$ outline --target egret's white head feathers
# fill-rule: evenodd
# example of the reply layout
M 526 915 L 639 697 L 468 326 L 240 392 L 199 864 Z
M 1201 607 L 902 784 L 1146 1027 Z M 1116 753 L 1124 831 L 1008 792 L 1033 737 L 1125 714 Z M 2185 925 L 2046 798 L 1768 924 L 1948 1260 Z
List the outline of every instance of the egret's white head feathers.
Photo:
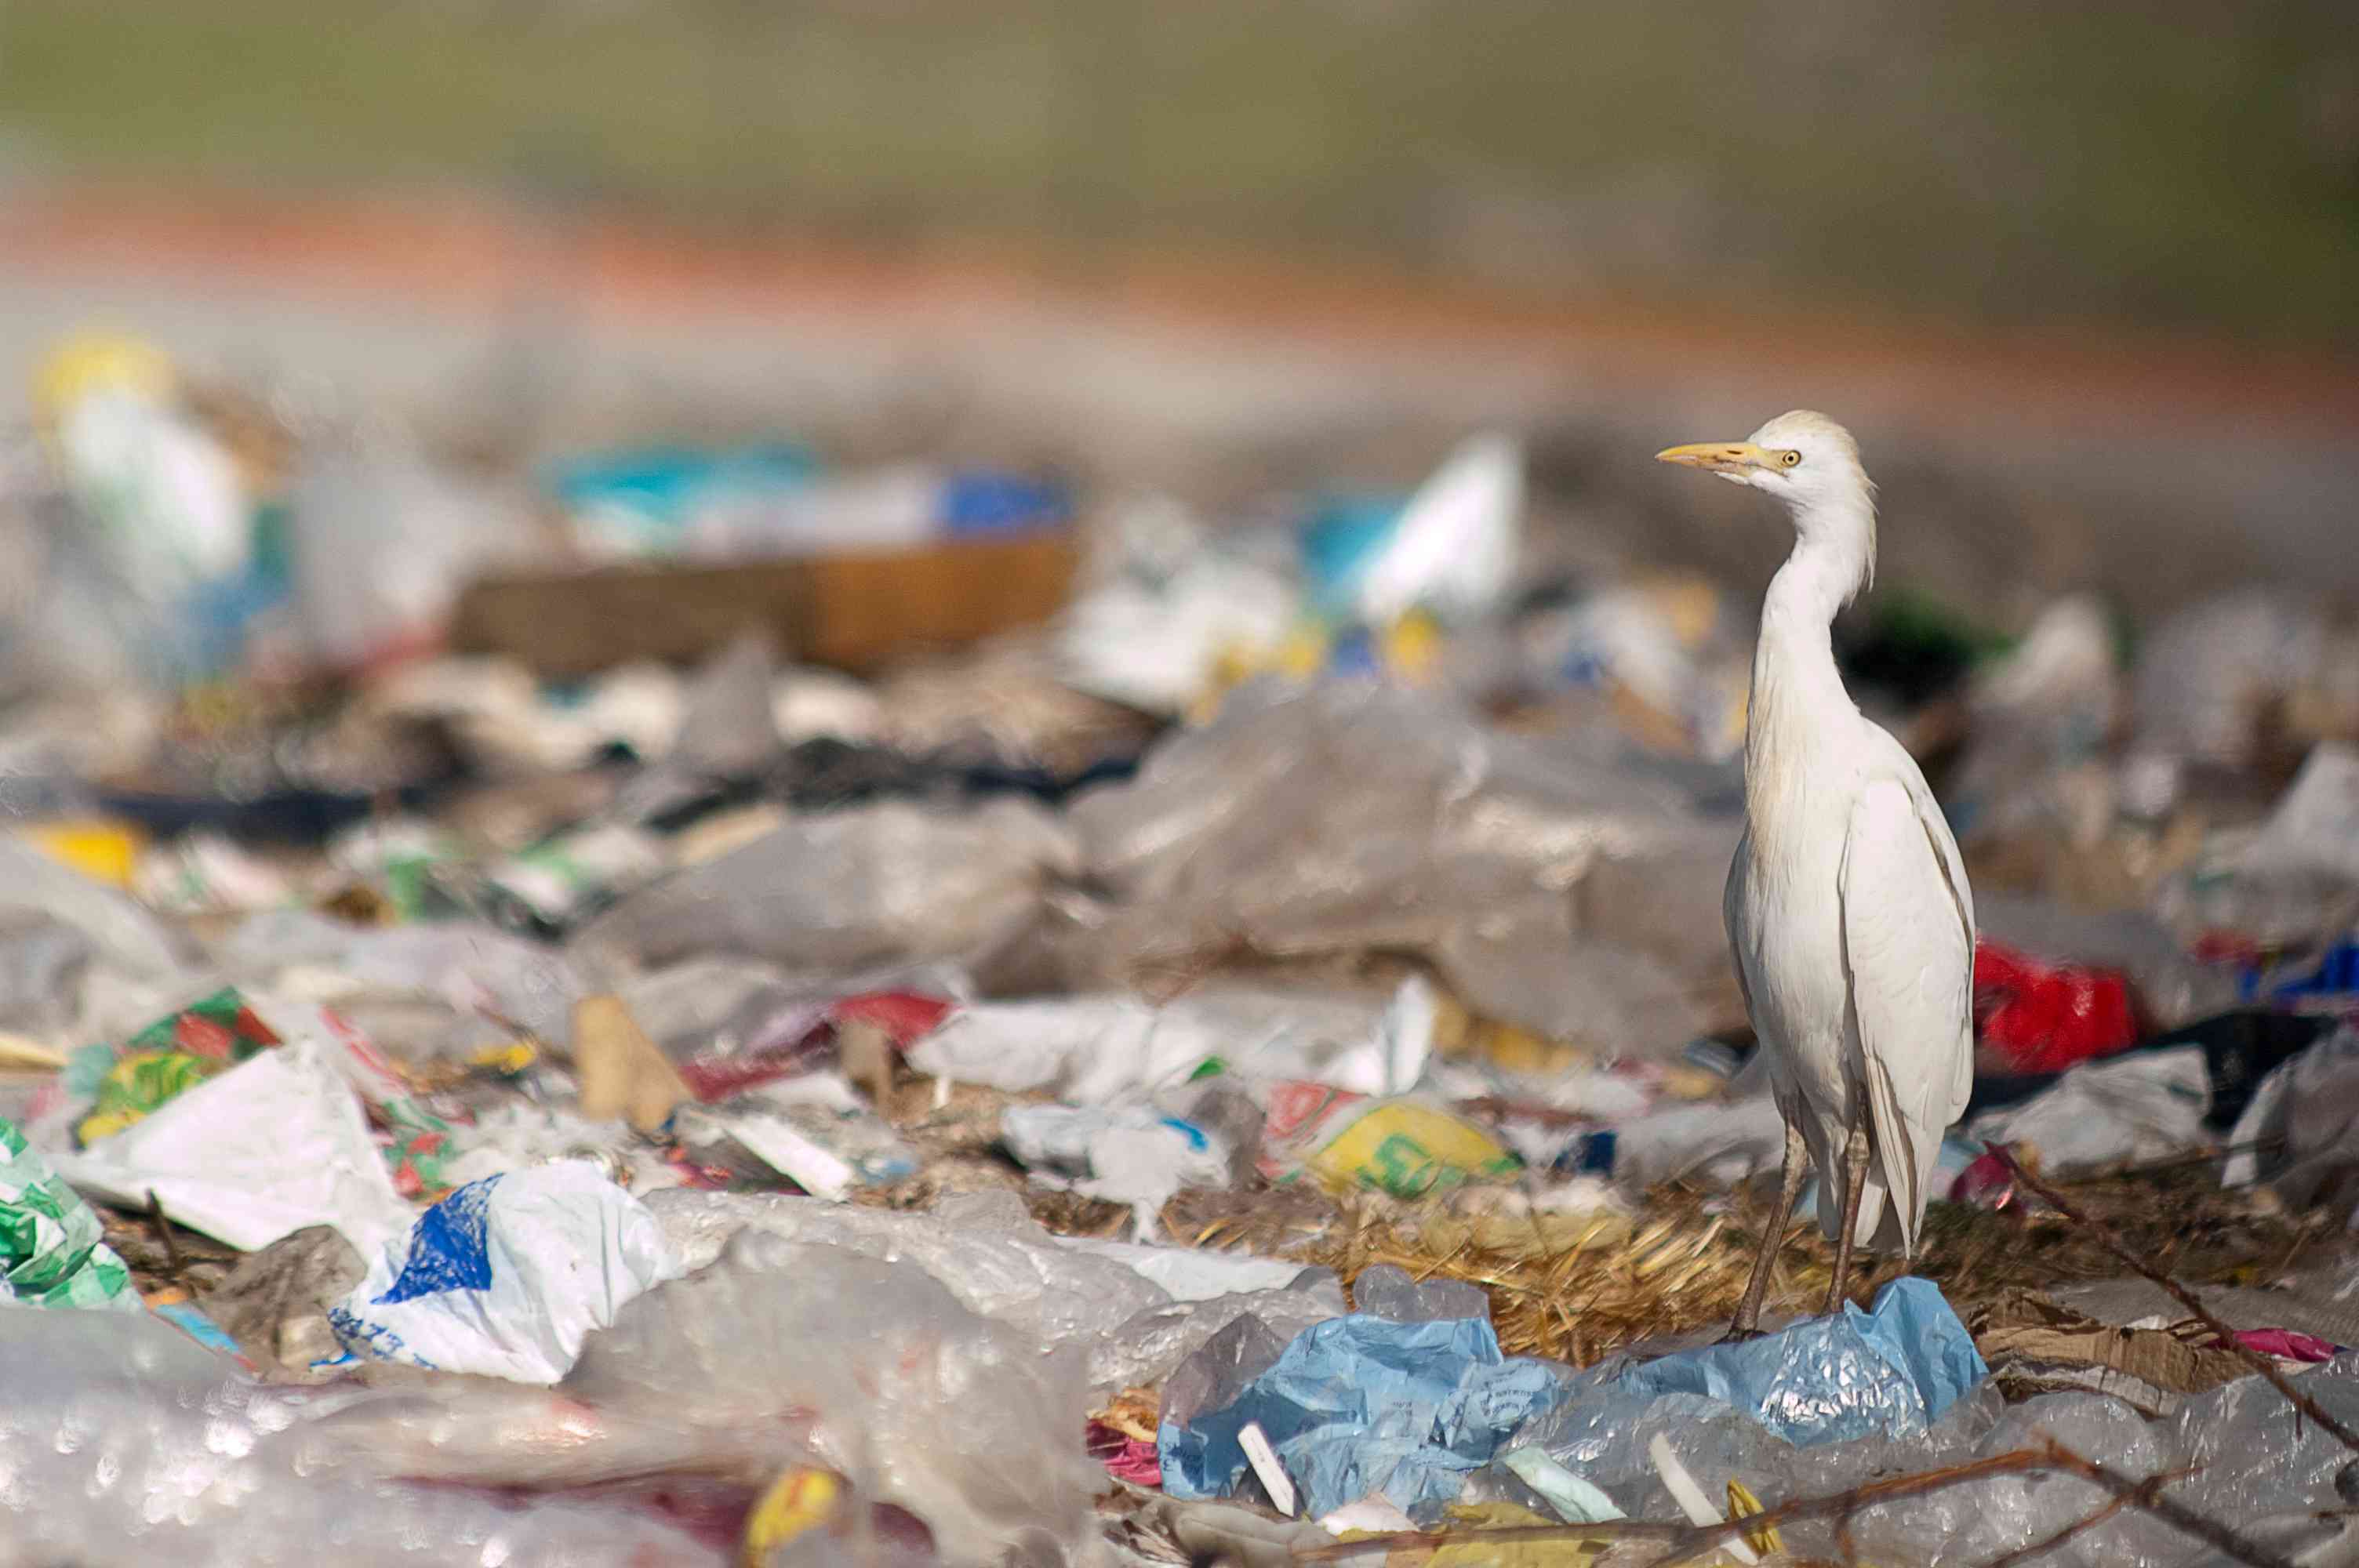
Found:
M 1875 486 L 1864 472 L 1854 438 L 1842 426 L 1816 411 L 1794 410 L 1771 418 L 1744 441 L 1695 444 L 1672 448 L 1658 455 L 1659 460 L 1701 468 L 1731 481 L 1775 494 L 1785 503 L 1798 531 L 1806 540 L 1823 536 L 1856 554 L 1861 563 L 1860 579 L 1846 599 L 1873 584 L 1875 554 Z

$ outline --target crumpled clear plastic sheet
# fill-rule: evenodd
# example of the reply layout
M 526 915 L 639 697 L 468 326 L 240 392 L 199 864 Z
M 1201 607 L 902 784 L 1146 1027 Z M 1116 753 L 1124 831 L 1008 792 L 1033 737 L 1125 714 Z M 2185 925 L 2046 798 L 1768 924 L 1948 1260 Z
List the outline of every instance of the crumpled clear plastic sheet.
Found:
M 344 1465 L 324 1465 L 308 1444 L 318 1422 L 348 1400 L 414 1407 L 402 1396 L 279 1390 L 255 1385 L 162 1319 L 141 1314 L 64 1314 L 0 1310 L 0 1361 L 7 1366 L 8 1398 L 0 1403 L 0 1568 L 53 1568 L 58 1563 L 168 1563 L 187 1568 L 306 1568 L 325 1560 L 368 1568 L 466 1563 L 557 1568 L 607 1562 L 648 1568 L 726 1568 L 729 1553 L 647 1512 L 610 1500 L 496 1496 L 484 1491 L 398 1483 L 378 1461 L 393 1454 L 346 1453 Z
M 456 921 L 381 927 L 355 926 L 296 908 L 257 914 L 238 924 L 214 948 L 214 957 L 234 979 L 324 1003 L 348 1017 L 383 1048 L 405 1056 L 464 1056 L 485 1044 L 523 1032 L 554 1043 L 571 1040 L 572 1008 L 590 990 L 563 953 L 485 923 Z
M 2354 1460 L 2351 1452 L 2257 1376 L 2241 1379 L 2187 1400 L 2174 1419 L 2175 1446 L 2186 1464 L 2201 1464 L 2204 1469 L 2173 1490 L 2181 1500 L 2214 1517 L 2234 1519 L 2342 1506 L 2335 1477 Z M 2354 1351 L 2299 1376 L 2296 1386 L 2344 1424 L 2359 1424 L 2359 1353 Z
M 1479 1318 L 1488 1323 L 1491 1314 L 1488 1294 L 1479 1286 L 1466 1281 L 1439 1278 L 1419 1281 L 1395 1264 L 1375 1264 L 1362 1270 L 1353 1280 L 1353 1301 L 1358 1312 L 1397 1323 Z
M 1637 902 L 1716 911 L 1734 827 L 1701 816 L 1655 778 L 1572 752 L 1489 730 L 1448 702 L 1383 685 L 1334 681 L 1298 690 L 1257 685 L 1234 693 L 1213 725 L 1180 735 L 1155 752 L 1135 782 L 1088 793 L 1071 807 L 1091 872 L 1118 895 L 1093 935 L 1104 969 L 1113 976 L 1242 943 L 1276 957 L 1381 949 L 1425 953 L 1476 1012 L 1618 1051 L 1682 1048 L 1706 1016 L 1706 995 L 1725 983 L 1726 957 L 1716 920 L 1647 919 Z M 1583 921 L 1573 890 L 1601 866 L 1633 866 L 1613 907 Z M 1595 957 L 1567 970 L 1567 953 Z
M 2223 1185 L 2242 1187 L 2264 1179 L 2291 1209 L 2329 1203 L 2348 1216 L 2359 1216 L 2359 1030 L 2346 1024 L 2277 1067 L 2261 1083 L 2228 1140 L 2236 1151 L 2223 1166 Z
M 1050 1088 L 1067 1104 L 1101 1105 L 1137 1091 L 1180 1083 L 1209 1057 L 1218 1057 L 1232 1069 L 1258 1079 L 1292 1078 L 1334 1083 L 1369 1093 L 1387 1088 L 1373 1044 L 1386 1016 L 1382 992 L 1353 993 L 1212 983 L 1157 1006 L 1128 993 L 1099 993 L 984 1001 L 962 1008 L 911 1050 L 908 1060 L 921 1072 L 1016 1092 Z
M 1032 1336 L 973 1314 L 912 1261 L 878 1259 L 749 1231 L 733 1241 L 718 1264 L 627 1303 L 611 1330 L 593 1336 L 560 1390 L 595 1408 L 667 1415 L 689 1428 L 723 1434 L 770 1431 L 800 1421 L 808 1450 L 864 1497 L 905 1508 L 928 1523 L 947 1562 L 985 1563 L 1015 1550 L 1041 1563 L 1074 1561 L 1093 1532 L 1090 1508 L 1099 1476 L 1082 1448 L 1086 1401 L 1078 1354 L 1043 1354 Z
M 1050 881 L 1078 871 L 1076 849 L 1064 824 L 1027 802 L 1006 798 L 957 816 L 897 801 L 799 816 L 742 849 L 629 895 L 581 929 L 572 948 L 594 967 L 647 967 L 714 952 L 769 959 L 782 964 L 842 970 L 915 960 L 973 958 L 1005 946 L 1033 925 Z
M 2201 1467 L 2170 1487 L 2172 1500 L 2293 1560 L 2337 1563 L 2344 1556 L 2299 1557 L 2336 1534 L 2333 1526 L 2315 1519 L 2317 1510 L 2343 1506 L 2334 1478 L 2354 1462 L 2350 1452 L 2258 1378 L 2251 1376 L 2190 1400 L 2170 1422 L 2147 1422 L 2120 1400 L 2084 1392 L 2043 1395 L 2010 1409 L 1973 1451 L 1940 1462 L 2037 1446 L 2045 1434 L 2082 1455 L 2134 1477 L 2190 1466 Z M 1973 1568 L 2057 1533 L 2098 1510 L 2109 1495 L 2075 1476 L 2032 1474 L 1998 1476 L 1945 1492 L 1872 1506 L 1856 1516 L 1854 1527 L 1861 1560 L 1923 1563 L 1930 1568 Z M 2072 1568 L 2207 1568 L 2231 1561 L 2138 1509 L 2126 1509 L 2036 1561 Z M 2347 1357 L 2299 1379 L 2302 1390 L 2346 1422 L 2359 1410 L 2359 1357 Z
M 1967 1128 L 1971 1136 L 1987 1142 L 2032 1145 L 2044 1166 L 2054 1173 L 2092 1168 L 2118 1162 L 2159 1159 L 2207 1146 L 2211 1139 L 2203 1121 L 2210 1104 L 2210 1078 L 2204 1052 L 2199 1044 L 2133 1052 L 2077 1065 L 2030 1099 L 1975 1116 Z
M 77 1021 L 82 983 L 95 947 L 86 934 L 62 922 L 32 912 L 17 911 L 0 914 L 0 1030 L 46 1039 L 58 1037 Z
M 1788 1443 L 1726 1402 L 1692 1393 L 1670 1393 L 1636 1404 L 1600 1396 L 1627 1367 L 1618 1357 L 1574 1375 L 1565 1401 L 1519 1432 L 1506 1452 L 1536 1446 L 1581 1479 L 1604 1491 L 1629 1517 L 1674 1519 L 1681 1512 L 1650 1460 L 1648 1447 L 1658 1433 L 1711 1496 L 1722 1496 L 1727 1479 L 1739 1479 L 1767 1501 L 1837 1493 L 1880 1476 L 1908 1474 L 1969 1457 L 2005 1406 L 1996 1387 L 1986 1380 L 1919 1431 L 1897 1440 L 1880 1434 L 1802 1447 Z M 1499 1485 L 1513 1475 L 1504 1454 L 1483 1474 L 1485 1484 Z
M 185 942 L 139 903 L 121 892 L 80 874 L 30 842 L 11 837 L 0 838 L 0 913 L 33 914 L 61 923 L 86 935 L 103 964 L 145 982 L 171 982 L 180 979 L 191 968 L 195 956 Z
M 1854 1528 L 1862 1561 L 1921 1563 L 1929 1568 L 1976 1568 L 2064 1530 L 2102 1508 L 2109 1495 L 2080 1478 L 2049 1473 L 2000 1475 L 1940 1492 L 1870 1505 L 1855 1515 Z M 1946 1445 L 1937 1458 L 1909 1459 L 1906 1471 L 1922 1470 L 2038 1446 L 2044 1433 L 2082 1456 L 2140 1478 L 2181 1463 L 2175 1437 L 2167 1426 L 2148 1423 L 2122 1400 L 2087 1393 L 2054 1393 L 2007 1409 L 1968 1446 Z M 2165 1568 L 2199 1560 L 2206 1549 L 2147 1515 L 2129 1509 L 2035 1561 L 2060 1568 Z M 2173 1500 L 2189 1502 L 2186 1482 L 2171 1487 Z M 2235 1526 L 2235 1516 L 2211 1514 L 2221 1522 Z M 1842 1490 L 1820 1483 L 1813 1491 Z
M 908 1261 L 941 1283 L 965 1309 L 1019 1330 L 1044 1347 L 1080 1346 L 1086 1352 L 1088 1382 L 1094 1392 L 1108 1393 L 1163 1377 L 1224 1324 L 1250 1312 L 1297 1328 L 1344 1313 L 1342 1288 L 1330 1271 L 1164 1249 L 1058 1239 L 1034 1222 L 1012 1195 L 976 1195 L 947 1201 L 930 1215 L 831 1205 L 779 1195 L 730 1195 L 675 1189 L 647 1197 L 682 1264 L 693 1270 L 717 1256 L 733 1237 L 748 1230 L 857 1255 Z M 1184 1265 L 1203 1275 L 1201 1285 L 1176 1270 Z
M 2318 601 L 2264 588 L 2245 588 L 2190 604 L 2148 630 L 2142 638 L 2131 696 L 2136 743 L 2142 751 L 2236 767 L 2252 761 L 2267 715 L 2297 697 L 2344 685 L 2357 649 L 2347 632 L 2332 626 Z
M 2340 938 L 2359 917 L 2359 749 L 2339 741 L 2315 745 L 2263 825 L 2244 843 L 2230 839 L 2226 847 L 2163 885 L 2160 913 L 2190 935 L 2210 929 L 2236 931 L 2264 946 L 2297 946 Z

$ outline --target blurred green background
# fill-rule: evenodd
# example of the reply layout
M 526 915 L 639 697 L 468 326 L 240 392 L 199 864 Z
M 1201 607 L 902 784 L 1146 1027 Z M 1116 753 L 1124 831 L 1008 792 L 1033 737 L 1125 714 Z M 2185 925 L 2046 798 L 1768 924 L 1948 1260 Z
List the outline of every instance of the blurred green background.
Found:
M 734 232 L 813 231 L 902 247 L 982 239 L 1083 265 L 1102 254 L 1219 250 L 1379 265 L 1554 297 L 1713 287 L 2016 322 L 2067 317 L 2345 348 L 2359 341 L 2359 35 L 2347 0 L 2030 5 L 2001 0 L 1931 5 L 1571 4 L 1564 0 L 9 0 L 0 14 L 0 139 L 16 168 L 294 190 L 451 186 Z

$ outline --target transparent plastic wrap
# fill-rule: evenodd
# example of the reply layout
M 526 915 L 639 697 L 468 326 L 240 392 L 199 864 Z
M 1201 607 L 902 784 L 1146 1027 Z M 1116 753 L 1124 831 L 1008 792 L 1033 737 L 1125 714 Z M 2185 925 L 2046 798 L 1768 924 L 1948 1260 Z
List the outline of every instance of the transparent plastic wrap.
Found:
M 13 836 L 0 838 L 0 914 L 39 916 L 66 925 L 83 935 L 92 946 L 95 961 L 107 968 L 143 982 L 172 984 L 187 975 L 196 957 L 186 942 L 131 897 L 74 871 L 33 844 Z
M 1003 1208 L 970 1198 L 930 1215 L 836 1206 L 780 1195 L 728 1195 L 676 1190 L 649 1195 L 647 1201 L 685 1267 L 693 1269 L 712 1259 L 741 1231 L 770 1235 L 784 1240 L 837 1249 L 845 1255 L 907 1260 L 942 1284 L 968 1310 L 1019 1329 L 1049 1346 L 1081 1342 L 1110 1333 L 1138 1312 L 1169 1301 L 1169 1294 L 1119 1261 L 1064 1249 L 1012 1200 Z
M 406 1054 L 461 1054 L 519 1030 L 553 1042 L 570 1041 L 572 1010 L 588 989 L 563 953 L 489 925 L 462 921 L 378 927 L 354 926 L 297 908 L 255 914 L 240 923 L 215 946 L 214 958 L 233 976 L 332 1006 L 364 1026 L 374 1039 L 380 1021 L 397 1016 L 406 1021 L 379 1044 Z
M 1728 968 L 1717 920 L 1647 919 L 1638 900 L 1714 911 L 1734 834 L 1639 771 L 1492 730 L 1448 702 L 1383 686 L 1334 680 L 1296 691 L 1265 686 L 1240 691 L 1211 727 L 1182 734 L 1154 752 L 1136 782 L 1088 794 L 1071 807 L 1091 872 L 1122 899 L 1094 934 L 1114 973 L 1242 946 L 1277 957 L 1385 949 L 1430 956 L 1467 1005 L 1486 1015 L 1617 1052 L 1682 1047 Z M 1605 866 L 1628 867 L 1618 895 L 1590 907 L 1573 891 Z M 1568 971 L 1565 954 L 1593 957 Z
M 782 964 L 843 969 L 933 958 L 964 959 L 1000 948 L 1031 927 L 1050 881 L 1078 870 L 1072 843 L 1060 821 L 1024 802 L 1005 799 L 966 814 L 946 814 L 899 802 L 856 807 L 797 818 L 743 849 L 627 896 L 581 930 L 575 944 L 593 959 L 647 967 L 714 952 L 769 959 Z
M 2234 1520 L 2338 1507 L 2348 1501 L 2337 1492 L 2337 1476 L 2355 1461 L 2341 1441 L 2304 1416 L 2258 1376 L 2241 1379 L 2188 1400 L 2173 1420 L 2178 1462 L 2203 1467 L 2173 1491 L 2182 1502 L 2212 1517 Z M 2299 1377 L 2297 1387 L 2346 1425 L 2359 1422 L 2359 1353 L 2347 1353 Z
M 29 911 L 0 914 L 0 1030 L 49 1041 L 63 1034 L 78 1021 L 84 979 L 95 948 L 88 935 L 64 923 Z
M 317 442 L 288 494 L 296 615 L 316 657 L 332 668 L 352 668 L 419 645 L 437 635 L 466 574 L 502 550 L 529 544 L 523 508 L 502 506 L 488 493 L 463 488 L 402 445 L 378 440 Z
M 0 1311 L 0 1357 L 11 1369 L 0 1421 L 0 1568 L 50 1568 L 60 1563 L 169 1563 L 188 1568 L 305 1568 L 327 1558 L 361 1568 L 486 1561 L 540 1568 L 626 1562 L 636 1568 L 725 1568 L 729 1554 L 644 1511 L 612 1501 L 552 1498 L 527 1499 L 451 1487 L 409 1486 L 388 1478 L 395 1451 L 344 1451 L 330 1465 L 311 1444 L 318 1423 L 357 1398 L 359 1410 L 418 1406 L 402 1396 L 303 1393 L 255 1386 L 164 1320 L 141 1314 L 71 1314 Z
M 2234 766 L 2252 762 L 2267 726 L 2277 721 L 2313 734 L 2335 718 L 2359 651 L 2347 628 L 2335 626 L 2320 602 L 2305 595 L 2250 587 L 2194 603 L 2157 625 L 2142 641 L 2132 692 L 2137 746 L 2160 754 Z
M 2048 1473 L 1997 1476 L 1951 1490 L 1872 1506 L 1861 1511 L 1854 1523 L 1862 1561 L 1922 1563 L 1930 1568 L 1977 1568 L 2063 1530 L 2103 1508 L 2109 1494 L 2077 1477 Z M 2008 1409 L 1969 1452 L 1951 1452 L 1932 1463 L 1955 1463 L 2039 1446 L 2044 1434 L 2087 1458 L 2139 1479 L 2183 1463 L 2175 1435 L 2169 1427 L 2148 1423 L 2123 1401 L 2094 1394 L 2056 1392 Z M 2201 1560 L 2202 1545 L 2136 1509 L 2124 1510 L 2035 1561 L 2065 1568 L 2165 1568 Z M 2245 1516 L 2198 1510 L 2232 1528 L 2242 1528 Z M 2176 1502 L 2192 1502 L 2182 1481 L 2169 1494 Z M 1933 1465 L 1913 1460 L 1906 1468 L 1919 1472 Z
M 1219 1335 L 1244 1322 L 1257 1324 L 1281 1345 L 1305 1329 L 1346 1313 L 1340 1284 L 1331 1275 L 1304 1288 L 1287 1287 L 1222 1295 L 1202 1301 L 1177 1301 L 1146 1309 L 1089 1346 L 1089 1374 L 1093 1393 L 1108 1393 L 1157 1382 L 1168 1377 Z
M 719 1263 L 625 1304 L 612 1329 L 593 1336 L 561 1390 L 594 1408 L 663 1413 L 688 1428 L 728 1434 L 800 1424 L 809 1451 L 863 1496 L 905 1508 L 928 1524 L 947 1562 L 991 1563 L 1012 1550 L 1040 1564 L 1075 1561 L 1089 1535 L 1096 1472 L 1081 1446 L 1086 1402 L 1078 1355 L 1044 1355 L 1032 1336 L 973 1314 L 914 1262 L 862 1257 L 842 1249 L 746 1232 L 732 1242 Z
M 1955 825 L 1969 843 L 2058 833 L 2081 843 L 2109 826 L 2116 797 L 2104 760 L 2123 707 L 2123 682 L 2115 666 L 2114 630 L 2102 601 L 2078 594 L 2051 602 L 2014 649 L 1976 674 L 1968 693 L 1969 739 L 1943 789 Z
M 1163 1376 L 1222 1326 L 1248 1313 L 1297 1328 L 1343 1313 L 1341 1287 L 1326 1271 L 1165 1249 L 1056 1238 L 1032 1220 L 1013 1195 L 976 1195 L 947 1202 L 932 1215 L 835 1206 L 778 1195 L 720 1195 L 675 1189 L 647 1198 L 685 1266 L 693 1269 L 714 1258 L 735 1235 L 748 1230 L 855 1255 L 908 1260 L 943 1285 L 964 1308 L 1027 1334 L 1045 1347 L 1083 1346 L 1092 1390 L 1105 1394 Z
M 2359 918 L 2359 751 L 2348 744 L 2325 743 L 2315 746 L 2266 821 L 2246 839 L 2229 838 L 2222 850 L 2165 884 L 2161 906 L 2164 916 L 2190 936 L 2208 931 L 2234 931 L 2262 946 L 2298 946 L 2338 937 Z
M 909 1061 L 919 1071 L 1015 1092 L 1050 1088 L 1068 1104 L 1096 1105 L 1179 1083 L 1212 1057 L 1256 1079 L 1292 1078 L 1332 1083 L 1364 1092 L 1383 1092 L 1388 1086 L 1375 1044 L 1387 1016 L 1380 993 L 1362 995 L 1279 990 L 1212 982 L 1158 1006 L 1127 993 L 1093 993 L 981 1002 L 962 1008 L 910 1051 Z
M 2327 1205 L 2350 1217 L 2359 1215 L 2359 1029 L 2345 1025 L 2277 1068 L 2261 1083 L 2227 1141 L 2237 1151 L 2223 1169 L 2223 1184 L 2244 1187 L 2264 1179 L 2291 1209 Z
M 2210 1076 L 2201 1046 L 2188 1045 L 2133 1052 L 2071 1068 L 2052 1085 L 2025 1102 L 1976 1115 L 1969 1125 L 1970 1135 L 1986 1142 L 2031 1145 L 2045 1168 L 2058 1172 L 2093 1168 L 2118 1162 L 2165 1158 L 2207 1146 L 2212 1140 L 2204 1120 L 2211 1098 Z

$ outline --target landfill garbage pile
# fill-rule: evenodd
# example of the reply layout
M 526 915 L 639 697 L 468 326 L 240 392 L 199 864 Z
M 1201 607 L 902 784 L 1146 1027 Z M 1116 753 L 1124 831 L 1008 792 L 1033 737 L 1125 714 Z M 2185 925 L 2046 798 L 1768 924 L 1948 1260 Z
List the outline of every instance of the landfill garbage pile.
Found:
M 42 373 L 42 424 L 0 476 L 0 546 L 39 588 L 0 606 L 6 818 L 0 867 L 0 1565 L 132 1562 L 798 1565 L 1788 1562 L 2181 1565 L 2359 1563 L 2359 658 L 2353 629 L 2293 589 L 2242 588 L 2146 629 L 2131 663 L 2101 601 L 2069 598 L 2017 627 L 1912 606 L 1838 629 L 1853 682 L 1919 752 L 1958 831 L 1980 907 L 1974 1099 L 1946 1143 L 1919 1257 L 1878 1260 L 1855 1301 L 1814 1319 L 1832 1259 L 1813 1229 L 1783 1254 L 1765 1337 L 1724 1344 L 1784 1144 L 1721 933 L 1721 889 L 1739 824 L 1750 596 L 1655 561 L 1568 575 L 1513 439 L 1478 436 L 1409 493 L 1292 496 L 1234 525 L 1036 476 L 924 466 L 840 470 L 800 444 L 578 453 L 495 482 L 363 422 L 273 423 L 271 398 L 201 386 L 151 348 L 111 338 L 74 343 Z

